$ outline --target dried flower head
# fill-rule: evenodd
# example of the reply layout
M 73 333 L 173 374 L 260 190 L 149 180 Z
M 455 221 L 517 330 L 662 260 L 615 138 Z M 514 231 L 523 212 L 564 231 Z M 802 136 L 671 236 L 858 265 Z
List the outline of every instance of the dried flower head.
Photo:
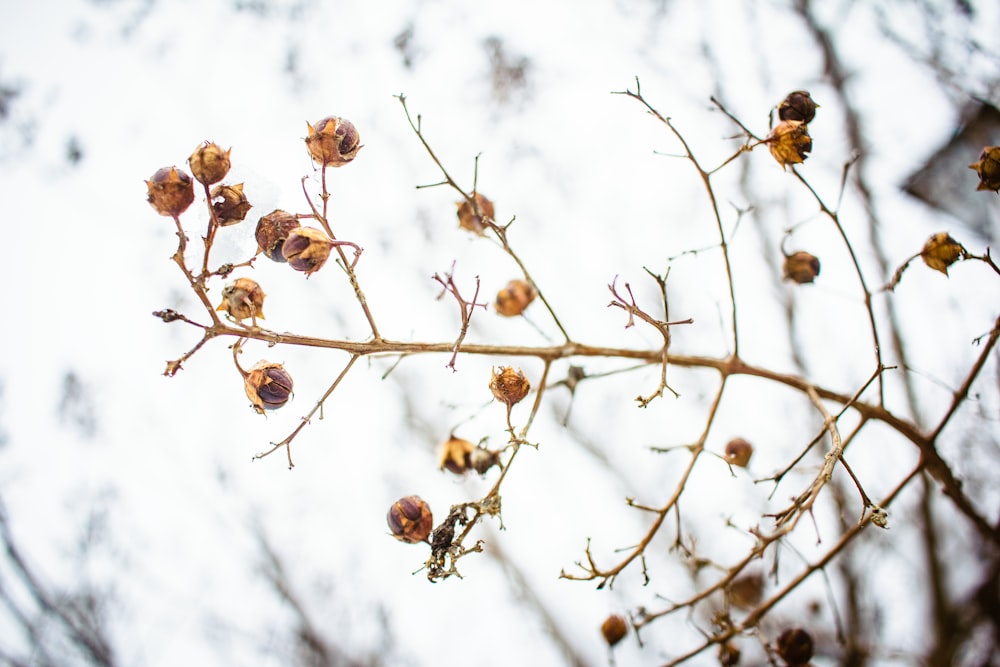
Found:
M 293 214 L 277 209 L 259 219 L 254 236 L 259 246 L 257 250 L 273 261 L 283 263 L 287 261 L 282 253 L 283 245 L 291 231 L 301 226 L 299 221 Z
M 218 185 L 211 190 L 210 195 L 212 203 L 212 207 L 219 225 L 226 226 L 236 224 L 243 221 L 252 206 L 248 201 L 244 193 L 244 183 L 233 185 Z
M 359 134 L 355 126 L 349 121 L 339 117 L 332 116 L 321 119 L 314 125 L 307 123 L 308 135 L 305 141 L 308 150 L 314 161 L 323 166 L 340 167 L 352 161 L 361 147 Z
M 794 91 L 787 96 L 778 106 L 778 111 L 779 119 L 783 121 L 788 120 L 799 121 L 806 124 L 812 121 L 815 116 L 815 111 L 819 106 L 812 99 L 809 92 L 805 91 Z
M 741 650 L 734 642 L 727 642 L 719 646 L 717 657 L 721 667 L 735 667 L 739 664 L 741 657 Z
M 222 301 L 216 310 L 226 312 L 235 319 L 242 320 L 249 318 L 264 318 L 262 307 L 265 294 L 257 282 L 249 278 L 241 277 L 226 285 L 222 291 Z
M 473 443 L 467 440 L 455 437 L 453 434 L 442 446 L 440 457 L 440 469 L 446 469 L 455 474 L 461 474 L 467 471 L 471 466 L 470 455 L 477 448 Z
M 426 502 L 418 496 L 411 495 L 398 499 L 389 509 L 387 515 L 387 523 L 394 537 L 401 541 L 409 543 L 417 543 L 425 541 L 431 533 L 433 526 L 433 517 L 430 508 Z
M 813 656 L 814 645 L 811 635 L 801 628 L 787 628 L 778 637 L 775 648 L 778 655 L 787 663 L 788 667 L 798 667 L 807 665 Z
M 287 403 L 293 392 L 293 382 L 291 377 L 281 364 L 264 361 L 260 361 L 247 372 L 244 378 L 246 393 L 256 411 L 262 415 L 265 411 L 279 408 Z
M 505 403 L 509 408 L 522 400 L 528 393 L 530 389 L 530 384 L 521 370 L 508 366 L 493 370 L 489 387 L 496 399 Z
M 523 280 L 511 280 L 504 288 L 499 291 L 496 298 L 495 307 L 498 314 L 508 317 L 519 316 L 537 296 L 537 292 L 531 284 Z
M 980 182 L 977 187 L 977 190 L 986 190 L 1000 192 L 1000 146 L 988 146 L 983 149 L 979 161 L 968 166 L 977 172 Z
M 602 635 L 609 646 L 613 646 L 620 642 L 627 634 L 628 630 L 628 625 L 626 619 L 622 616 L 615 614 L 611 614 L 605 619 L 601 626 L 601 631 Z
M 944 231 L 931 236 L 925 244 L 920 254 L 925 264 L 929 267 L 948 275 L 948 269 L 952 264 L 966 256 L 967 252 L 964 247 Z
M 156 171 L 150 180 L 146 181 L 148 193 L 147 200 L 160 215 L 169 216 L 178 216 L 186 210 L 194 200 L 193 180 L 187 173 L 175 167 L 165 167 Z
M 457 204 L 457 211 L 460 227 L 481 235 L 486 227 L 485 220 L 494 221 L 494 203 L 477 191 L 472 197 L 473 203 L 468 200 L 463 200 Z
M 303 272 L 308 276 L 321 268 L 327 261 L 334 243 L 325 233 L 318 229 L 310 227 L 301 226 L 295 228 L 290 231 L 282 246 L 281 252 L 285 259 L 293 269 Z
M 785 257 L 783 265 L 783 275 L 786 280 L 790 280 L 798 284 L 804 284 L 813 283 L 815 279 L 820 273 L 820 262 L 816 256 L 804 251 L 797 251 Z
M 232 149 L 224 150 L 215 143 L 207 141 L 197 147 L 188 160 L 193 175 L 200 182 L 206 185 L 211 185 L 220 181 L 228 174 L 231 165 L 229 157 Z
M 788 165 L 802 163 L 808 156 L 812 149 L 812 141 L 805 123 L 797 120 L 784 120 L 775 126 L 766 141 L 773 157 L 783 169 Z
M 742 438 L 734 438 L 727 443 L 725 449 L 725 459 L 732 465 L 745 468 L 753 454 L 753 446 L 746 440 Z

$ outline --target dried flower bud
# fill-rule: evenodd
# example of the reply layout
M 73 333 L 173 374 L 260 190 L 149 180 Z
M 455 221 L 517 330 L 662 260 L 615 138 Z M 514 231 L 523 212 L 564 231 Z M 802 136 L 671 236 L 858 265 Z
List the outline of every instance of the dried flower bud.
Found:
M 212 189 L 210 195 L 212 203 L 212 207 L 219 225 L 226 226 L 236 224 L 243 221 L 252 206 L 248 201 L 243 191 L 244 183 L 234 185 L 219 185 Z
M 745 467 L 748 463 L 753 453 L 753 446 L 746 440 L 742 438 L 734 438 L 728 442 L 725 448 L 725 459 L 732 465 L 740 467 Z
M 461 474 L 467 471 L 470 466 L 470 455 L 476 448 L 472 442 L 456 437 L 453 434 L 442 446 L 440 458 L 440 469 L 446 469 L 455 474 Z
M 333 116 L 321 119 L 315 126 L 308 123 L 308 135 L 305 141 L 309 152 L 314 161 L 324 166 L 340 167 L 352 161 L 361 147 L 358 131 L 353 124 L 345 119 Z
M 813 640 L 809 633 L 800 628 L 788 628 L 781 633 L 777 640 L 775 649 L 779 656 L 786 662 L 789 667 L 797 667 L 806 665 L 813 656 Z
M 802 163 L 808 156 L 812 149 L 812 140 L 808 133 L 808 129 L 805 123 L 795 120 L 784 120 L 775 126 L 766 141 L 773 158 L 784 168 L 789 164 L 795 164 Z
M 229 157 L 232 149 L 224 150 L 216 144 L 207 141 L 197 147 L 188 160 L 193 175 L 199 182 L 209 185 L 220 182 L 228 173 L 231 165 Z
M 537 295 L 535 288 L 525 280 L 512 280 L 498 293 L 495 304 L 496 311 L 502 316 L 511 317 L 521 314 L 534 299 Z
M 976 171 L 980 179 L 977 190 L 987 190 L 1000 192 L 1000 146 L 987 146 L 982 151 L 979 161 L 968 167 Z
M 817 257 L 805 251 L 797 251 L 785 257 L 783 265 L 783 275 L 786 280 L 790 280 L 798 284 L 802 284 L 813 283 L 815 279 L 820 273 L 820 263 Z
M 819 106 L 812 99 L 809 92 L 805 91 L 794 91 L 787 96 L 778 106 L 778 111 L 779 119 L 783 121 L 788 120 L 798 121 L 807 124 L 813 120 L 816 110 Z
M 255 235 L 258 245 L 258 251 L 273 261 L 283 263 L 287 261 L 282 253 L 283 245 L 291 231 L 300 227 L 299 221 L 294 215 L 282 210 L 278 209 L 260 218 L 256 228 Z
M 757 606 L 762 599 L 764 583 L 763 575 L 759 572 L 752 572 L 740 576 L 733 580 L 729 587 L 729 598 L 732 605 L 738 609 L 749 610 Z
M 601 631 L 602 635 L 609 646 L 613 646 L 620 642 L 626 635 L 628 631 L 628 625 L 625 618 L 616 614 L 612 614 L 605 619 L 601 626 Z
M 474 206 L 467 200 L 459 202 L 457 211 L 460 227 L 471 231 L 481 235 L 486 226 L 484 220 L 494 221 L 494 206 L 491 200 L 490 200 L 477 191 L 473 196 Z
M 433 516 L 428 504 L 418 496 L 410 495 L 399 499 L 391 506 L 387 514 L 387 522 L 392 533 L 398 540 L 409 543 L 417 543 L 425 541 L 431 533 L 433 526 Z
M 263 414 L 264 410 L 278 409 L 287 403 L 293 393 L 293 382 L 291 377 L 281 364 L 264 361 L 260 361 L 247 373 L 244 379 L 246 393 L 257 412 Z
M 247 318 L 264 318 L 262 307 L 265 295 L 258 283 L 250 278 L 240 277 L 224 287 L 222 291 L 223 302 L 215 309 L 226 312 L 232 317 L 238 320 L 243 320 Z
M 489 387 L 496 399 L 505 403 L 509 408 L 522 400 L 530 390 L 530 384 L 520 369 L 516 370 L 511 367 L 501 367 L 498 371 L 493 369 Z
M 303 272 L 308 276 L 321 268 L 329 257 L 334 243 L 325 233 L 318 229 L 310 227 L 300 226 L 290 231 L 282 247 L 282 255 L 293 269 Z
M 739 664 L 741 657 L 741 651 L 735 643 L 729 642 L 720 645 L 718 651 L 718 660 L 721 667 L 735 667 Z
M 147 200 L 160 215 L 169 216 L 177 216 L 184 212 L 194 200 L 193 181 L 189 175 L 176 167 L 165 167 L 160 169 L 146 182 L 148 191 Z
M 927 266 L 948 275 L 948 268 L 954 263 L 965 256 L 967 252 L 961 244 L 956 241 L 945 231 L 931 236 L 924 246 L 921 252 L 921 257 Z

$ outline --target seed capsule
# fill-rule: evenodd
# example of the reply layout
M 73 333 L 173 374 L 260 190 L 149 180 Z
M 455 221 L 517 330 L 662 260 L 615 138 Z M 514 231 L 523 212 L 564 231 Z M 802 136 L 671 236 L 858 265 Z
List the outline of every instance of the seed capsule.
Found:
M 489 386 L 495 398 L 507 404 L 508 409 L 522 400 L 530 390 L 530 384 L 521 370 L 510 367 L 501 367 L 498 372 L 495 368 L 492 372 L 491 379 Z
M 148 191 L 147 200 L 160 215 L 169 216 L 178 216 L 186 210 L 194 200 L 193 181 L 189 175 L 176 167 L 165 167 L 160 169 L 146 182 Z
M 974 169 L 978 174 L 980 181 L 976 190 L 987 190 L 1000 192 L 1000 146 L 988 146 L 983 149 L 978 162 L 969 165 L 969 168 Z
M 472 442 L 456 437 L 453 434 L 442 446 L 440 457 L 440 469 L 446 469 L 455 474 L 461 474 L 467 471 L 471 467 L 470 455 L 477 448 Z
M 814 119 L 816 110 L 819 106 L 812 99 L 809 92 L 805 91 L 794 91 L 787 96 L 778 106 L 778 111 L 779 119 L 783 121 L 788 120 L 799 121 L 806 124 L 810 122 Z
M 193 175 L 200 182 L 206 185 L 211 185 L 220 181 L 228 174 L 231 165 L 229 157 L 232 149 L 224 150 L 217 144 L 207 141 L 197 147 L 188 160 Z
M 308 123 L 308 135 L 305 141 L 308 150 L 313 160 L 323 166 L 340 167 L 352 161 L 361 147 L 358 131 L 352 123 L 342 118 L 333 116 L 321 119 L 315 126 Z
M 789 164 L 795 164 L 802 163 L 808 156 L 812 149 L 812 141 L 805 123 L 797 120 L 784 120 L 775 126 L 766 141 L 773 157 L 783 169 Z
M 334 243 L 325 233 L 316 228 L 300 226 L 290 231 L 282 247 L 282 255 L 293 269 L 303 272 L 308 276 L 321 268 L 327 261 Z
M 965 256 L 967 252 L 961 244 L 956 241 L 945 231 L 932 236 L 926 243 L 921 252 L 921 257 L 927 266 L 948 275 L 948 268 L 954 263 Z
M 431 533 L 433 526 L 433 517 L 430 508 L 426 502 L 418 496 L 411 495 L 399 499 L 391 506 L 387 514 L 387 523 L 394 537 L 401 541 L 409 543 L 417 543 L 425 541 Z
M 628 625 L 626 619 L 620 615 L 612 614 L 607 617 L 601 626 L 601 631 L 602 635 L 609 646 L 613 646 L 620 642 L 626 635 L 628 631 Z
M 494 207 L 493 202 L 477 191 L 473 196 L 474 206 L 467 200 L 463 200 L 457 204 L 458 207 L 457 214 L 461 228 L 468 230 L 481 235 L 486 227 L 484 220 L 494 221 Z
M 222 291 L 222 302 L 215 310 L 220 311 L 225 311 L 233 318 L 241 321 L 247 318 L 264 319 L 262 308 L 265 295 L 257 281 L 242 276 L 224 287 Z
M 282 253 L 283 245 L 291 231 L 301 226 L 297 218 L 293 215 L 285 211 L 277 209 L 259 219 L 255 233 L 255 237 L 258 244 L 258 251 L 273 261 L 283 263 L 287 261 Z
M 783 265 L 783 275 L 786 280 L 790 280 L 798 284 L 804 284 L 813 283 L 815 279 L 820 273 L 820 262 L 816 256 L 804 251 L 797 251 L 785 257 Z
M 779 656 L 787 663 L 788 667 L 804 667 L 812 659 L 814 647 L 813 640 L 810 634 L 801 628 L 788 628 L 783 631 L 777 640 L 775 648 Z
M 212 203 L 212 207 L 220 226 L 229 226 L 243 221 L 252 206 L 248 201 L 243 191 L 244 184 L 240 183 L 236 185 L 218 185 L 212 189 L 210 194 Z
M 524 280 L 512 280 L 498 293 L 495 304 L 496 311 L 501 315 L 508 317 L 520 315 L 535 298 L 537 293 L 533 286 Z
M 259 361 L 244 377 L 246 393 L 256 411 L 262 415 L 265 411 L 279 408 L 287 403 L 293 393 L 293 382 L 291 377 L 281 364 L 264 361 Z
M 740 467 L 745 467 L 748 463 L 753 453 L 753 446 L 749 442 L 742 438 L 735 438 L 728 442 L 725 448 L 725 459 L 732 465 Z

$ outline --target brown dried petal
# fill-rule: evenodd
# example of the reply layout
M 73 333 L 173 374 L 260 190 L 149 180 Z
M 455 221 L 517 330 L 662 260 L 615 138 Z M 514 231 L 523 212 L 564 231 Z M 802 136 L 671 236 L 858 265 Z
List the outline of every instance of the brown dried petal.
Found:
M 795 164 L 802 163 L 808 156 L 812 149 L 812 140 L 808 133 L 808 129 L 805 123 L 795 120 L 785 120 L 775 126 L 767 140 L 771 154 L 783 169 L 789 164 Z
M 193 181 L 189 175 L 176 167 L 165 167 L 160 169 L 146 182 L 148 191 L 147 200 L 160 215 L 169 216 L 178 216 L 186 210 L 194 200 Z
M 965 256 L 967 252 L 961 244 L 956 241 L 945 231 L 934 235 L 927 241 L 921 252 L 921 257 L 927 266 L 948 275 L 948 268 L 954 263 Z

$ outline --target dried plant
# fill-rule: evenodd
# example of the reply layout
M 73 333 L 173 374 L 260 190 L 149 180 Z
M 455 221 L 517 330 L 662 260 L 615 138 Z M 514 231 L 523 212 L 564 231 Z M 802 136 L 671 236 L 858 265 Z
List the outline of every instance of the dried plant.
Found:
M 238 360 L 253 340 L 269 347 L 295 346 L 341 350 L 348 358 L 295 429 L 256 458 L 283 450 L 292 468 L 292 446 L 362 358 L 390 356 L 402 363 L 415 355 L 443 355 L 451 372 L 462 372 L 460 360 L 471 355 L 487 357 L 494 365 L 491 376 L 482 378 L 483 400 L 492 396 L 505 417 L 504 445 L 494 448 L 449 435 L 439 465 L 454 474 L 479 474 L 492 483 L 483 497 L 455 502 L 434 525 L 430 506 L 414 494 L 389 505 L 388 524 L 399 541 L 430 547 L 423 568 L 431 582 L 459 575 L 459 561 L 489 548 L 477 530 L 485 520 L 502 520 L 501 490 L 522 449 L 545 446 L 532 438 L 532 428 L 554 387 L 598 383 L 611 373 L 588 374 L 581 363 L 591 357 L 622 363 L 619 373 L 655 365 L 659 372 L 655 386 L 638 387 L 634 400 L 639 408 L 653 409 L 666 392 L 678 396 L 668 377 L 672 368 L 705 369 L 718 375 L 704 412 L 700 434 L 690 442 L 651 448 L 655 454 L 670 457 L 679 472 L 672 486 L 650 502 L 629 498 L 626 505 L 645 518 L 646 531 L 612 560 L 598 555 L 587 538 L 580 561 L 562 570 L 561 577 L 609 588 L 627 570 L 639 572 L 648 585 L 657 577 L 646 562 L 655 538 L 668 538 L 674 558 L 690 567 L 698 583 L 696 592 L 653 608 L 637 606 L 627 617 L 612 614 L 600 629 L 611 647 L 632 632 L 638 637 L 663 618 L 682 613 L 709 619 L 699 642 L 678 651 L 666 664 L 681 664 L 712 649 L 722 664 L 735 664 L 752 637 L 774 664 L 803 665 L 811 660 L 820 629 L 792 626 L 771 633 L 761 623 L 810 577 L 822 573 L 872 530 L 891 528 L 890 507 L 903 490 L 928 475 L 985 543 L 1000 548 L 1000 527 L 973 499 L 938 448 L 942 437 L 980 377 L 1000 338 L 1000 313 L 974 342 L 980 351 L 942 411 L 926 427 L 907 417 L 886 398 L 885 377 L 900 370 L 886 362 L 885 341 L 897 339 L 896 324 L 878 316 L 876 299 L 892 299 L 906 268 L 917 258 L 944 275 L 957 262 L 967 263 L 986 280 L 1000 280 L 1000 270 L 987 249 L 977 254 L 942 231 L 888 276 L 868 275 L 839 208 L 855 159 L 843 165 L 839 192 L 824 196 L 804 175 L 802 164 L 815 153 L 808 126 L 819 113 L 808 91 L 795 91 L 774 106 L 779 118 L 766 132 L 753 130 L 713 97 L 714 107 L 731 121 L 740 141 L 732 154 L 710 166 L 695 152 L 682 129 L 652 105 L 636 83 L 619 94 L 635 103 L 662 127 L 701 182 L 728 293 L 725 316 L 728 351 L 715 356 L 688 355 L 672 346 L 673 327 L 693 324 L 691 319 L 671 320 L 668 315 L 668 276 L 642 267 L 659 293 L 655 303 L 643 303 L 631 283 L 608 275 L 609 307 L 622 311 L 624 327 L 648 327 L 658 344 L 645 349 L 596 345 L 568 334 L 551 299 L 520 256 L 512 223 L 497 221 L 493 202 L 479 191 L 476 171 L 470 188 L 461 186 L 435 152 L 418 116 L 413 116 L 403 95 L 398 96 L 406 120 L 442 178 L 432 186 L 450 188 L 458 200 L 457 234 L 472 234 L 508 257 L 520 273 L 497 295 L 495 308 L 502 316 L 517 317 L 529 310 L 560 338 L 547 345 L 467 344 L 470 323 L 488 309 L 477 278 L 471 284 L 456 279 L 455 267 L 431 277 L 458 309 L 458 327 L 452 340 L 407 342 L 385 337 L 368 304 L 359 271 L 364 266 L 363 241 L 339 239 L 331 222 L 330 169 L 349 168 L 362 147 L 357 127 L 335 116 L 309 126 L 308 149 L 319 170 L 318 193 L 310 191 L 310 177 L 302 177 L 302 212 L 275 211 L 261 217 L 257 226 L 258 254 L 241 262 L 214 266 L 210 257 L 219 227 L 242 223 L 250 208 L 241 185 L 223 185 L 231 154 L 212 143 L 201 145 L 190 158 L 193 178 L 174 166 L 161 169 L 147 182 L 151 205 L 174 222 L 179 243 L 172 258 L 203 309 L 198 316 L 163 309 L 153 314 L 166 322 L 182 322 L 200 331 L 200 338 L 187 352 L 167 363 L 165 374 L 172 377 L 212 340 L 227 340 L 254 411 L 281 410 L 292 394 L 295 369 L 262 359 L 246 370 Z M 864 330 L 839 333 L 870 340 L 870 358 L 852 360 L 868 380 L 851 387 L 823 386 L 806 377 L 752 364 L 742 356 L 737 268 L 730 256 L 733 241 L 716 176 L 734 168 L 763 146 L 780 166 L 772 176 L 808 194 L 850 258 L 855 278 L 853 289 L 866 314 Z M 695 472 L 716 465 L 715 474 L 743 475 L 755 448 L 745 437 L 732 437 L 722 452 L 713 451 L 709 442 L 735 377 L 784 388 L 806 399 L 815 432 L 793 435 L 802 450 L 779 469 L 755 482 L 790 497 L 761 515 L 755 526 L 740 529 L 749 544 L 741 554 L 722 563 L 699 552 L 697 529 L 686 528 L 681 502 L 688 500 Z M 369 335 L 362 341 L 280 332 L 262 326 L 267 285 L 242 275 L 220 289 L 222 303 L 213 303 L 209 288 L 268 259 L 306 274 L 339 269 L 352 290 Z M 866 456 L 859 444 L 873 430 L 910 444 L 917 453 L 917 464 L 904 470 L 887 470 L 877 486 L 890 491 L 874 498 L 847 461 Z M 816 530 L 820 552 L 779 582 L 777 556 L 792 532 Z M 820 275 L 820 249 L 784 251 L 783 278 L 795 289 L 804 289 Z M 195 199 L 195 181 L 200 182 L 208 223 L 201 248 L 193 252 L 182 216 Z M 855 516 L 834 535 L 821 534 L 814 515 L 821 504 Z M 996 187 L 991 148 L 973 165 L 988 191 Z M 542 373 L 528 378 L 515 360 L 538 359 Z M 758 563 L 771 558 L 774 585 L 766 586 Z M 564 379 L 553 374 L 568 365 Z M 806 461 L 820 461 L 813 473 Z M 789 495 L 787 487 L 805 478 Z

